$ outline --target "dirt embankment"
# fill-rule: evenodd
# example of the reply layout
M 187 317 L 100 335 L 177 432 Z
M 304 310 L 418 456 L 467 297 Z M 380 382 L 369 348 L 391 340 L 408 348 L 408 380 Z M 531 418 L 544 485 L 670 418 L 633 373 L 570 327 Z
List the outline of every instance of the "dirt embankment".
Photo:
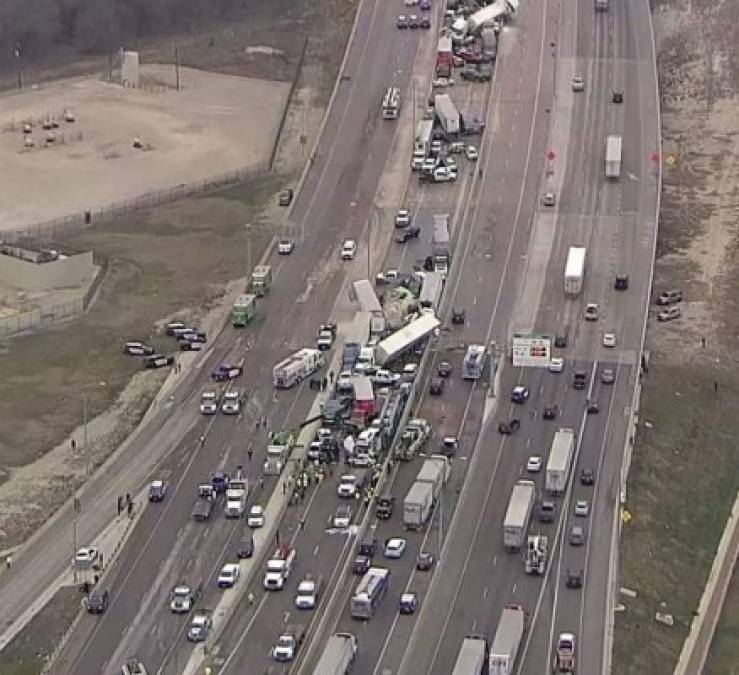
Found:
M 739 486 L 739 455 L 736 451 L 736 438 L 739 433 L 739 371 L 736 347 L 739 334 L 739 128 L 739 4 L 731 0 L 665 0 L 653 4 L 662 106 L 664 181 L 654 291 L 677 287 L 683 291 L 682 318 L 666 325 L 651 321 L 646 342 L 652 358 L 645 384 L 638 436 L 629 480 L 627 509 L 633 518 L 624 528 L 621 551 L 620 585 L 636 591 L 638 597 L 621 596 L 625 611 L 617 615 L 614 674 L 671 674 L 697 605 L 731 504 Z M 672 614 L 676 625 L 669 627 L 655 621 L 656 612 Z M 729 660 L 710 672 L 732 673 Z

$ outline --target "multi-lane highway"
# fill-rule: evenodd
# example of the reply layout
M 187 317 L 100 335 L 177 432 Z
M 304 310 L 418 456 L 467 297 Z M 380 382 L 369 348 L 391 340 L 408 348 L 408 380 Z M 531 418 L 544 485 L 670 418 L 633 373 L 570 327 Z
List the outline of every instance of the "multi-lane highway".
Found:
M 620 488 L 620 469 L 651 276 L 657 193 L 657 182 L 652 157 L 659 145 L 652 45 L 647 4 L 615 4 L 607 14 L 594 14 L 592 2 L 572 2 L 527 12 L 525 41 L 548 61 L 557 49 L 556 95 L 549 145 L 554 151 L 553 174 L 543 176 L 541 191 L 560 188 L 557 214 L 537 214 L 533 219 L 524 276 L 512 280 L 506 294 L 519 297 L 513 311 L 498 308 L 499 335 L 520 329 L 568 335 L 564 373 L 505 369 L 500 391 L 504 398 L 515 382 L 525 384 L 533 394 L 523 413 L 523 430 L 513 437 L 499 437 L 496 422 L 513 414 L 513 405 L 502 400 L 497 415 L 478 437 L 473 471 L 465 486 L 427 601 L 404 654 L 400 672 L 450 673 L 463 638 L 472 632 L 493 637 L 504 604 L 522 604 L 529 612 L 530 623 L 520 662 L 521 672 L 540 673 L 550 668 L 553 644 L 559 632 L 572 631 L 579 637 L 580 672 L 608 672 L 609 566 L 613 552 L 612 534 Z M 502 521 L 514 480 L 525 473 L 526 457 L 536 454 L 546 458 L 555 428 L 561 426 L 576 429 L 579 449 L 574 476 L 584 467 L 595 469 L 596 485 L 588 488 L 573 480 L 566 498 L 558 500 L 558 517 L 552 525 L 535 524 L 532 529 L 548 535 L 553 555 L 545 578 L 524 575 L 522 556 L 506 553 L 502 543 Z M 562 270 L 569 245 L 588 245 L 588 275 L 581 298 L 575 302 L 564 299 Z M 605 137 L 611 133 L 624 134 L 624 176 L 618 184 L 606 184 L 603 171 Z M 592 509 L 585 523 L 586 546 L 574 548 L 567 543 L 568 529 L 579 520 L 572 515 L 576 499 L 588 499 Z M 591 389 L 581 393 L 572 389 L 572 372 L 576 368 L 590 372 Z M 567 569 L 586 571 L 584 589 L 574 590 L 565 587 Z M 601 304 L 601 320 L 594 325 L 582 322 L 585 302 Z M 561 416 L 554 422 L 542 419 L 543 405 L 558 402 Z M 586 83 L 585 96 L 570 91 L 570 78 L 581 73 Z M 630 275 L 628 292 L 613 291 L 615 274 Z M 601 347 L 603 331 L 617 332 L 617 349 Z M 608 386 L 599 381 L 603 367 L 615 368 L 616 383 Z M 600 414 L 586 414 L 586 398 L 598 399 Z M 611 102 L 611 89 L 625 90 L 623 107 Z M 547 32 L 542 40 L 535 31 L 539 17 Z M 508 71 L 504 66 L 499 75 L 504 85 Z M 548 85 L 536 82 L 540 96 Z M 532 220 L 524 214 L 523 229 Z M 397 641 L 403 650 L 407 635 Z M 536 192 L 528 203 L 536 204 Z
M 469 83 L 455 87 L 454 98 L 460 109 L 486 117 L 487 127 L 477 165 L 460 157 L 460 179 L 453 185 L 410 184 L 403 201 L 418 222 L 427 224 L 434 213 L 452 213 L 453 259 L 440 313 L 443 328 L 427 350 L 414 413 L 433 421 L 432 453 L 446 434 L 459 438 L 451 476 L 426 530 L 405 534 L 398 514 L 378 524 L 359 503 L 353 504 L 355 525 L 368 525 L 381 543 L 390 536 L 405 536 L 409 545 L 403 559 L 380 562 L 392 571 L 389 595 L 368 622 L 352 620 L 348 602 L 357 580 L 348 569 L 355 550 L 355 528 L 343 533 L 331 528 L 340 466 L 308 490 L 302 502 L 287 509 L 275 533 L 252 563 L 255 577 L 243 580 L 230 612 L 217 615 L 217 639 L 209 643 L 209 662 L 223 673 L 264 672 L 272 662 L 268 651 L 286 623 L 309 624 L 308 636 L 295 664 L 282 670 L 309 674 L 328 636 L 337 630 L 355 633 L 361 646 L 353 669 L 359 673 L 451 673 L 463 637 L 472 633 L 493 637 L 502 608 L 511 602 L 525 606 L 530 620 L 519 659 L 520 672 L 541 673 L 550 668 L 553 642 L 562 630 L 578 635 L 580 672 L 606 672 L 613 548 L 623 448 L 641 347 L 656 225 L 657 179 L 651 159 L 658 147 L 656 86 L 648 3 L 613 3 L 609 12 L 595 14 L 591 0 L 547 0 L 523 6 L 503 32 L 492 87 Z M 134 655 L 155 673 L 184 673 L 194 648 L 183 637 L 188 618 L 170 614 L 167 594 L 177 582 L 203 586 L 199 607 L 218 607 L 224 595 L 214 584 L 223 562 L 235 561 L 235 546 L 247 527 L 216 514 L 205 524 L 190 518 L 198 487 L 213 471 L 242 465 L 255 485 L 249 502 L 265 505 L 277 484 L 273 478 L 258 484 L 269 430 L 297 427 L 308 415 L 316 394 L 304 384 L 292 391 L 273 393 L 271 367 L 286 355 L 313 343 L 318 324 L 330 318 L 340 323 L 340 344 L 353 313 L 343 290 L 348 279 L 367 275 L 365 224 L 373 222 L 371 266 L 411 272 L 429 252 L 429 226 L 418 240 L 386 247 L 392 231 L 391 217 L 373 206 L 390 151 L 399 144 L 398 125 L 381 121 L 378 102 L 391 82 L 409 94 L 411 78 L 433 69 L 431 50 L 418 50 L 419 41 L 436 39 L 435 32 L 397 31 L 394 24 L 402 4 L 364 0 L 325 127 L 290 219 L 300 237 L 293 255 L 273 258 L 273 290 L 261 305 L 258 326 L 240 332 L 226 327 L 193 377 L 179 390 L 169 414 L 178 418 L 180 441 L 157 472 L 170 484 L 166 502 L 147 507 L 104 583 L 111 593 L 111 607 L 100 617 L 84 616 L 55 665 L 55 673 L 118 673 L 122 662 Z M 568 491 L 558 501 L 554 523 L 531 522 L 550 541 L 550 563 L 543 577 L 525 575 L 521 556 L 504 551 L 501 524 L 515 479 L 526 476 L 543 488 L 541 474 L 526 474 L 528 455 L 546 456 L 557 427 L 575 429 L 578 451 Z M 220 361 L 245 359 L 245 374 L 233 384 L 248 395 L 242 416 L 201 418 L 196 406 L 211 369 Z M 507 349 L 513 330 L 567 335 L 564 372 L 510 367 Z M 493 393 L 486 380 L 470 383 L 460 377 L 465 344 L 493 344 L 501 362 Z M 262 560 L 280 540 L 298 550 L 296 566 L 282 593 L 261 590 Z M 588 269 L 583 292 L 574 301 L 563 296 L 563 269 L 569 245 L 587 246 Z M 605 137 L 613 132 L 624 136 L 623 176 L 608 184 L 603 173 Z M 300 613 L 293 605 L 296 583 L 307 574 L 319 580 L 319 611 Z M 400 504 L 418 469 L 418 460 L 389 467 L 387 486 Z M 426 396 L 429 379 L 442 359 L 452 361 L 454 371 L 441 398 Z M 408 589 L 418 594 L 420 609 L 412 616 L 398 615 L 398 596 Z M 359 257 L 350 265 L 339 260 L 339 248 L 345 236 L 360 240 Z M 414 557 L 423 549 L 439 557 L 432 571 L 417 571 Z M 523 406 L 508 401 L 513 385 L 525 384 L 532 396 Z M 520 417 L 521 429 L 511 437 L 498 434 L 498 421 Z M 567 589 L 564 584 L 568 569 L 584 570 L 583 589 Z M 570 546 L 568 529 L 577 522 L 585 527 L 585 546 Z M 585 323 L 581 315 L 587 301 L 601 305 L 599 321 Z M 585 391 L 573 390 L 572 375 L 576 369 L 589 373 Z M 574 501 L 586 499 L 591 507 L 587 519 L 573 516 Z M 466 310 L 466 324 L 454 327 L 448 319 L 453 308 Z M 595 485 L 581 485 L 577 479 L 583 467 L 595 471 Z M 557 208 L 540 207 L 543 191 L 557 193 Z M 629 290 L 614 291 L 615 274 L 629 274 Z M 415 126 L 423 92 L 408 99 Z M 618 334 L 615 349 L 601 345 L 605 330 Z M 558 419 L 543 419 L 543 406 L 557 403 Z M 583 76 L 585 92 L 572 91 L 573 75 Z M 614 384 L 602 383 L 603 368 L 615 370 Z M 612 89 L 624 91 L 623 105 L 612 102 Z M 588 415 L 586 401 L 596 399 L 600 412 Z
M 292 428 L 305 419 L 314 394 L 306 386 L 273 396 L 271 369 L 284 356 L 313 342 L 318 324 L 330 316 L 349 267 L 338 258 L 343 237 L 361 238 L 382 169 L 397 127 L 381 123 L 378 105 L 389 79 L 406 87 L 418 42 L 418 33 L 398 35 L 394 28 L 395 11 L 386 4 L 370 0 L 362 3 L 354 37 L 319 146 L 290 219 L 300 225 L 301 237 L 292 256 L 271 260 L 275 267 L 273 289 L 262 305 L 258 331 L 241 334 L 229 328 L 220 336 L 212 356 L 202 365 L 200 379 L 192 383 L 176 414 L 196 416 L 197 399 L 211 368 L 219 361 L 245 359 L 245 376 L 234 385 L 246 389 L 248 399 L 244 416 L 237 421 L 219 416 L 210 421 L 195 420 L 193 429 L 173 453 L 162 474 L 170 482 L 170 495 L 160 508 L 150 507 L 136 528 L 126 548 L 106 582 L 111 589 L 111 607 L 101 618 L 85 617 L 57 665 L 58 672 L 91 673 L 116 672 L 124 660 L 135 654 L 154 672 L 181 673 L 191 648 L 183 638 L 185 620 L 172 616 L 167 607 L 168 591 L 179 581 L 204 584 L 203 606 L 214 606 L 220 597 L 214 581 L 222 562 L 233 559 L 235 543 L 245 525 L 224 520 L 219 512 L 207 526 L 193 521 L 190 516 L 198 485 L 217 469 L 231 470 L 241 464 L 254 480 L 260 472 L 267 442 L 266 429 Z M 318 503 L 310 521 L 322 523 L 334 505 Z M 267 645 L 275 638 L 281 623 L 275 622 L 261 644 Z M 255 497 L 263 504 L 273 484 L 269 480 Z M 342 545 L 338 538 L 336 551 L 327 546 L 326 560 L 336 557 Z M 355 265 L 363 265 L 364 253 L 361 248 Z M 264 418 L 268 422 L 257 431 L 256 420 Z M 199 438 L 204 432 L 207 440 L 201 449 Z M 246 456 L 249 447 L 254 451 L 251 463 Z M 234 635 L 241 631 L 238 624 L 231 629 Z M 266 630 L 268 622 L 257 624 Z

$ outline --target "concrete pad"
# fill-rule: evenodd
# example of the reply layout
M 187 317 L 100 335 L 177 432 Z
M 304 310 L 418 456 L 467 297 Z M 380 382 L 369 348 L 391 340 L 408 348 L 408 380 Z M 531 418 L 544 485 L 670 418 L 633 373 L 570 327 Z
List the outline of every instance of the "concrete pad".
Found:
M 132 199 L 146 193 L 200 181 L 222 174 L 267 162 L 289 92 L 288 83 L 257 80 L 184 68 L 180 70 L 181 91 L 173 88 L 174 72 L 173 66 L 142 66 L 142 77 L 148 88 L 134 89 L 92 78 L 69 79 L 31 90 L 1 96 L 0 115 L 0 202 L 3 206 L 0 230 L 17 230 L 39 222 Z M 41 127 L 43 120 L 52 117 L 59 123 L 54 144 L 45 145 L 46 132 Z M 64 109 L 73 111 L 75 122 L 64 122 Z M 24 148 L 24 137 L 34 138 L 34 148 Z M 134 138 L 140 138 L 144 149 L 133 148 Z M 23 124 L 31 123 L 31 133 L 23 134 Z

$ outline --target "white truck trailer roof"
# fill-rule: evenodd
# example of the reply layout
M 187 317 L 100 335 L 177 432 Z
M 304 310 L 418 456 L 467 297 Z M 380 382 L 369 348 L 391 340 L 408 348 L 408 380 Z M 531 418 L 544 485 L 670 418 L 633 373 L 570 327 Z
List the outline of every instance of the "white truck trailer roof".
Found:
M 566 263 L 565 274 L 565 278 L 572 278 L 580 276 L 584 273 L 586 254 L 586 248 L 579 246 L 570 246 Z
M 569 428 L 561 428 L 556 432 L 553 440 L 547 465 L 547 470 L 562 471 L 566 471 L 569 467 L 574 446 L 574 430 Z
M 514 485 L 504 522 L 504 528 L 511 527 L 519 527 L 526 524 L 527 513 L 529 513 L 530 503 L 535 490 L 535 485 L 533 481 L 525 480 L 520 480 Z

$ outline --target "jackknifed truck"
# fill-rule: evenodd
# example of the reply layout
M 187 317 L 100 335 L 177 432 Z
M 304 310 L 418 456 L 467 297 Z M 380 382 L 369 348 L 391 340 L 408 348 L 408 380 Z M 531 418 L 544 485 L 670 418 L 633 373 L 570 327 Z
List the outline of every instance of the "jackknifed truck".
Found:
M 524 634 L 526 621 L 526 611 L 519 605 L 509 605 L 504 608 L 490 649 L 489 660 L 489 675 L 513 675 L 515 668 L 515 664 Z
M 545 490 L 554 495 L 562 494 L 566 488 L 569 478 L 575 446 L 574 430 L 567 428 L 561 428 L 556 432 L 553 440 L 545 473 Z
M 536 494 L 535 482 L 529 480 L 521 479 L 516 482 L 513 489 L 503 524 L 504 547 L 509 551 L 519 551 L 524 543 Z

